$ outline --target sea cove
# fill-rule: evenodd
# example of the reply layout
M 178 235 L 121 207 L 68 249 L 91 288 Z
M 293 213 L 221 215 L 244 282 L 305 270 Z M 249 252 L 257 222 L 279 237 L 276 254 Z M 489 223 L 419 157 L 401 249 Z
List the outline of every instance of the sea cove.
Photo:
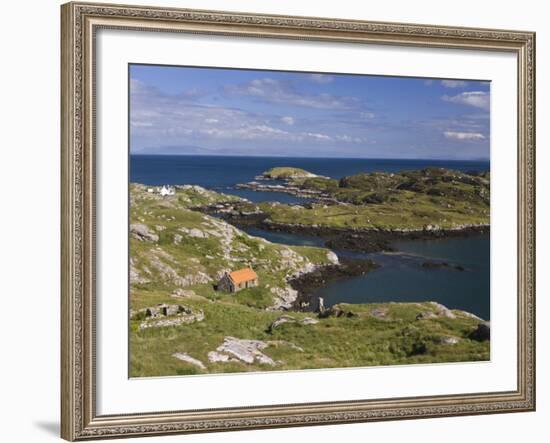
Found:
M 490 269 L 489 265 L 490 241 L 488 233 L 468 237 L 398 241 L 390 244 L 397 252 L 364 253 L 339 250 L 335 251 L 338 256 L 372 260 L 381 266 L 367 274 L 329 282 L 326 286 L 315 291 L 314 298 L 323 297 L 328 307 L 338 303 L 367 303 L 437 301 L 453 309 L 461 309 L 473 313 L 486 320 L 490 320 Z M 261 237 L 275 243 L 309 246 L 324 246 L 324 240 L 320 237 L 266 230 L 255 228 L 247 228 L 246 232 L 252 235 Z M 447 263 L 451 266 L 438 269 L 431 269 L 422 265 L 433 261 Z M 464 267 L 464 271 L 455 270 L 452 265 Z M 313 311 L 317 306 L 315 302 L 310 307 Z
M 366 303 L 436 301 L 454 309 L 460 309 L 471 312 L 485 319 L 490 319 L 490 302 L 489 298 L 490 280 L 489 259 L 490 243 L 488 234 L 473 235 L 447 238 L 407 240 L 395 240 L 390 243 L 392 251 L 362 252 L 333 248 L 338 256 L 375 261 L 380 267 L 370 273 L 329 282 L 315 291 L 314 298 L 309 305 L 310 310 L 317 306 L 317 298 L 322 296 L 327 307 L 339 303 Z M 363 159 L 340 159 L 257 157 L 178 156 L 131 156 L 131 180 L 149 185 L 182 184 L 192 184 L 244 198 L 253 202 L 277 202 L 287 204 L 307 204 L 313 200 L 298 197 L 282 192 L 265 192 L 248 189 L 236 189 L 237 185 L 253 180 L 263 172 L 282 164 L 306 170 L 322 176 L 336 178 L 361 172 L 385 172 L 394 173 L 428 167 L 447 168 L 459 171 L 481 172 L 489 169 L 488 161 L 397 160 Z M 327 239 L 318 235 L 263 229 L 257 226 L 242 227 L 249 234 L 278 244 L 325 247 Z M 446 264 L 433 268 L 428 265 L 433 262 Z M 272 179 L 268 183 L 278 183 Z

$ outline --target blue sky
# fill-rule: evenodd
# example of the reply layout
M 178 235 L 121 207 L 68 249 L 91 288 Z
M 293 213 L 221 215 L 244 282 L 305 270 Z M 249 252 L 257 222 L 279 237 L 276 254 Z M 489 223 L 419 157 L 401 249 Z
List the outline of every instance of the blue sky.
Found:
M 490 83 L 478 81 L 289 72 L 138 65 L 130 65 L 130 148 L 132 154 L 245 155 L 316 157 L 462 159 L 488 159 L 490 142 L 489 108 L 490 104 Z

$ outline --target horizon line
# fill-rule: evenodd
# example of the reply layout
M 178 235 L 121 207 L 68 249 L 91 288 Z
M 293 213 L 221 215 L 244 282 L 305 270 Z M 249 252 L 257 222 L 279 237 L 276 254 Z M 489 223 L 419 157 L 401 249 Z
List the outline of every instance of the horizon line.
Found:
M 477 158 L 467 158 L 463 159 L 451 158 L 438 158 L 420 157 L 416 158 L 404 157 L 337 157 L 315 156 L 303 156 L 281 155 L 257 155 L 235 154 L 191 154 L 179 153 L 175 154 L 171 153 L 134 153 L 130 152 L 129 156 L 151 156 L 194 157 L 242 157 L 265 158 L 286 158 L 309 159 L 333 159 L 368 160 L 410 160 L 453 161 L 486 161 L 490 162 L 490 158 L 481 157 Z

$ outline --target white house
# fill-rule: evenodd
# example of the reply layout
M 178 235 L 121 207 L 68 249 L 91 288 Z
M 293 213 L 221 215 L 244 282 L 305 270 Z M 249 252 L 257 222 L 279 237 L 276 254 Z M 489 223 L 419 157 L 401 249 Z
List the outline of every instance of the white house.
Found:
M 175 191 L 173 188 L 165 186 L 163 186 L 160 190 L 159 192 L 161 196 L 164 196 L 175 195 Z

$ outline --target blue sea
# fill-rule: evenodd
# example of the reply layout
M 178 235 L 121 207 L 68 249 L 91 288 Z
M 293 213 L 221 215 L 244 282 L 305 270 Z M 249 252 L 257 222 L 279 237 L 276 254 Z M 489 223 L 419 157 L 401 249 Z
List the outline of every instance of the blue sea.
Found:
M 130 160 L 130 181 L 150 185 L 194 184 L 222 192 L 230 192 L 255 202 L 278 200 L 284 203 L 304 202 L 304 200 L 284 193 L 261 192 L 234 189 L 234 185 L 251 181 L 256 176 L 273 167 L 280 166 L 298 167 L 313 173 L 337 179 L 362 172 L 395 172 L 419 169 L 427 167 L 441 167 L 463 171 L 489 171 L 489 161 L 416 160 L 370 159 L 314 158 L 279 157 L 198 156 L 142 155 L 131 155 Z
M 318 290 L 316 295 L 324 297 L 326 306 L 341 302 L 351 303 L 436 301 L 454 309 L 462 309 L 489 320 L 490 316 L 490 235 L 479 235 L 464 238 L 460 237 L 431 240 L 410 240 L 393 243 L 398 253 L 354 254 L 359 257 L 372 259 L 382 266 L 367 275 L 335 281 Z M 277 157 L 170 156 L 130 156 L 130 181 L 151 185 L 196 184 L 210 189 L 242 196 L 252 201 L 279 201 L 285 203 L 304 203 L 304 199 L 281 193 L 234 189 L 235 184 L 249 182 L 264 171 L 276 166 L 286 166 L 299 167 L 320 175 L 337 178 L 362 172 L 395 172 L 432 167 L 441 167 L 463 171 L 489 171 L 489 161 L 353 159 Z M 276 243 L 296 245 L 323 246 L 323 239 L 296 234 L 267 231 L 256 228 L 248 228 L 249 234 L 262 237 Z M 434 260 L 462 266 L 465 270 L 461 272 L 452 268 L 428 269 L 422 267 L 422 262 Z M 345 251 L 334 251 L 340 256 L 351 254 Z

